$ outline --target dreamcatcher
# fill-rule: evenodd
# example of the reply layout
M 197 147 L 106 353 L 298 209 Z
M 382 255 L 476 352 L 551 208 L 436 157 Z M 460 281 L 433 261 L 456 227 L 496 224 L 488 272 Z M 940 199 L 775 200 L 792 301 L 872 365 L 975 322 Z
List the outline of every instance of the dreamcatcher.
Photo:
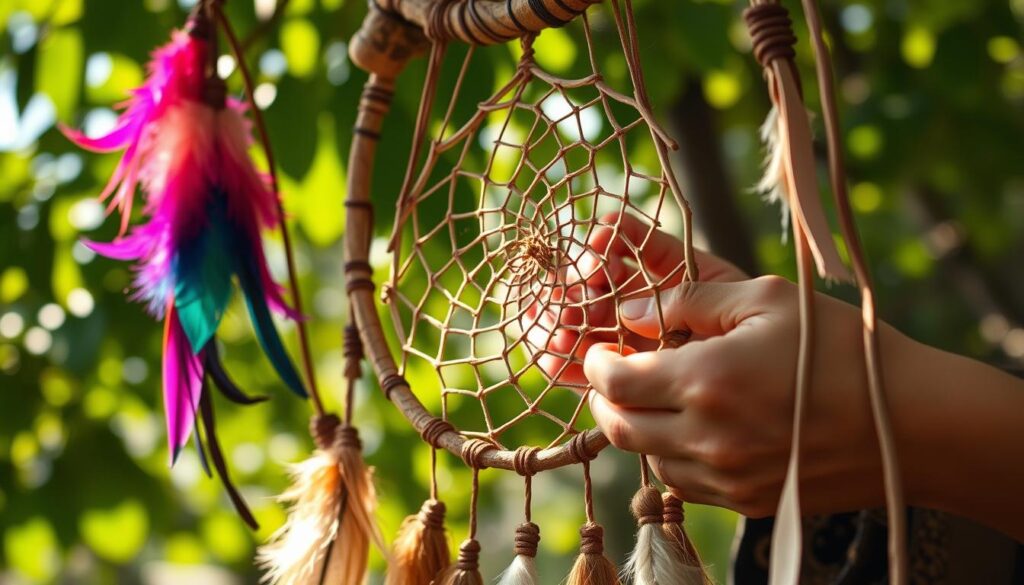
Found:
M 629 88 L 611 88 L 600 73 L 588 8 L 601 0 L 376 0 L 351 47 L 352 60 L 371 74 L 362 96 L 351 151 L 346 242 L 348 289 L 359 331 L 382 389 L 434 450 L 443 448 L 459 456 L 473 472 L 470 532 L 451 567 L 441 540 L 443 511 L 435 480 L 422 512 L 404 522 L 390 570 L 389 583 L 480 583 L 476 534 L 477 476 L 485 468 L 509 469 L 525 477 L 526 521 L 516 530 L 516 558 L 503 583 L 538 583 L 532 563 L 540 532 L 529 516 L 531 476 L 554 467 L 582 465 L 586 522 L 581 531 L 581 552 L 568 583 L 617 583 L 617 572 L 605 556 L 590 485 L 589 464 L 608 443 L 598 431 L 582 428 L 589 385 L 581 373 L 582 356 L 594 342 L 652 351 L 688 342 L 690 332 L 661 329 L 659 341 L 638 345 L 619 321 L 618 308 L 625 299 L 659 296 L 672 286 L 701 286 L 691 240 L 690 212 L 667 159 L 674 144 L 655 122 L 646 96 L 631 0 L 612 0 L 600 17 L 612 22 L 629 75 Z M 798 583 L 802 549 L 798 485 L 800 430 L 813 351 L 813 270 L 829 280 L 850 278 L 832 238 L 818 193 L 810 127 L 793 58 L 796 39 L 787 11 L 777 2 L 754 0 L 745 15 L 774 106 L 763 131 L 770 155 L 761 189 L 784 206 L 792 224 L 799 263 L 802 322 L 791 461 L 778 515 L 772 561 L 773 583 Z M 391 344 L 378 314 L 369 256 L 373 207 L 370 183 L 376 147 L 393 95 L 395 80 L 411 57 L 429 54 L 419 114 L 391 237 L 392 268 L 381 294 L 397 342 Z M 878 363 L 872 292 L 847 202 L 830 73 L 816 9 L 810 0 L 805 4 L 818 61 L 833 183 L 847 246 L 864 299 L 865 341 L 872 402 L 884 460 L 889 509 L 893 583 L 904 583 L 902 500 Z M 638 542 L 626 569 L 633 583 L 707 583 L 699 558 L 682 530 L 681 502 L 654 486 L 642 456 L 633 511 L 638 521 Z M 582 28 L 592 74 L 576 79 L 561 79 L 536 64 L 533 40 L 544 28 L 564 26 L 576 19 Z M 522 53 L 512 79 L 461 117 L 477 47 L 519 40 Z M 454 82 L 441 88 L 442 71 L 453 43 L 468 43 Z M 665 227 L 682 229 L 683 248 L 667 255 L 657 237 Z M 656 153 L 656 164 L 645 169 L 630 162 L 630 146 L 642 143 Z M 419 396 L 440 395 L 440 413 L 428 412 Z M 420 387 L 411 387 L 404 374 L 413 371 Z

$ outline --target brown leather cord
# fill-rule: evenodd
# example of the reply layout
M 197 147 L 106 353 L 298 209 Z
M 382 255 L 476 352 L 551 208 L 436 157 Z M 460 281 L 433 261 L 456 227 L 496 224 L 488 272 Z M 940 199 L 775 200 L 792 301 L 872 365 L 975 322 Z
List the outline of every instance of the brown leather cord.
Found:
M 846 169 L 830 53 L 824 39 L 823 28 L 817 4 L 814 0 L 802 0 L 810 31 L 814 53 L 826 135 L 831 185 L 843 235 L 852 263 L 861 298 L 863 325 L 863 340 L 869 392 L 876 433 L 878 438 L 883 466 L 888 517 L 889 541 L 890 582 L 894 585 L 905 585 L 910 577 L 906 550 L 907 534 L 905 504 L 898 453 L 896 448 L 881 369 L 882 360 L 878 335 L 878 322 L 872 278 L 849 201 Z

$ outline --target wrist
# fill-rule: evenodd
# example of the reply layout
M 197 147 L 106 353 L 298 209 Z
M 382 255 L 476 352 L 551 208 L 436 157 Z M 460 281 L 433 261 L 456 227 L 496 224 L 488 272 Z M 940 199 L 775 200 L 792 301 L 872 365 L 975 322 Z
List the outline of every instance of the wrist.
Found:
M 924 345 L 898 334 L 901 339 L 892 343 L 903 344 L 897 364 L 898 370 L 891 381 L 887 378 L 893 420 L 908 503 L 915 506 L 947 511 L 1011 531 L 1014 523 L 1006 511 L 1019 508 L 1017 499 L 1024 480 L 1019 464 L 1024 458 L 1021 435 L 1024 424 L 1024 383 L 988 365 Z

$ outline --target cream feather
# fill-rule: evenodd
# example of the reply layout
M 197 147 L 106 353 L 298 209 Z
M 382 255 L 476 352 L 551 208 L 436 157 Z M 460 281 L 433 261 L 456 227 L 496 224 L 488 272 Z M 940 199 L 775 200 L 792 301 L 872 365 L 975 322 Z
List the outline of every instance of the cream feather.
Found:
M 341 472 L 337 461 L 329 452 L 317 450 L 311 458 L 292 466 L 293 485 L 279 497 L 280 501 L 292 503 L 286 523 L 272 537 L 270 542 L 259 549 L 257 557 L 258 564 L 266 570 L 262 582 L 283 585 L 300 585 L 316 582 L 332 544 L 339 534 L 339 516 L 341 501 Z
M 509 567 L 499 578 L 498 585 L 539 585 L 540 581 L 536 566 L 535 559 L 531 557 L 523 555 L 517 555 Z

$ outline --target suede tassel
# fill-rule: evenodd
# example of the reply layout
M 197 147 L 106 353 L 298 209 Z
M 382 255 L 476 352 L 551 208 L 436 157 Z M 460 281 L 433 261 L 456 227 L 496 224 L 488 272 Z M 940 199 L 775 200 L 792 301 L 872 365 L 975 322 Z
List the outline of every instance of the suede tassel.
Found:
M 632 501 L 631 510 L 638 523 L 637 543 L 624 570 L 628 581 L 635 585 L 702 585 L 702 571 L 683 563 L 683 558 L 671 544 L 662 528 L 664 507 L 662 497 L 658 490 L 650 485 L 638 490 Z
M 772 2 L 754 4 L 745 14 L 757 59 L 763 67 L 773 107 L 761 131 L 768 152 L 764 176 L 757 188 L 770 200 L 793 207 L 794 215 L 806 234 L 820 277 L 850 282 L 851 276 L 838 252 L 820 198 L 809 117 L 801 93 L 798 73 L 793 61 L 796 38 L 792 31 L 791 21 L 784 7 Z
M 439 574 L 450 565 L 450 554 L 444 524 L 446 508 L 443 502 L 431 499 L 425 502 L 419 512 L 406 518 L 403 522 L 393 547 L 391 564 L 386 577 L 385 585 L 430 585 Z
M 683 582 L 696 584 L 713 585 L 713 582 L 708 574 L 697 550 L 686 533 L 684 527 L 685 514 L 682 500 L 667 492 L 662 494 L 663 506 L 663 518 L 662 531 L 672 550 L 686 569 L 686 574 L 690 580 Z
M 566 581 L 566 585 L 621 585 L 616 567 L 607 557 L 604 553 L 604 530 L 602 526 L 593 521 L 589 521 L 580 528 L 581 542 L 580 554 L 577 558 Z
M 484 581 L 479 569 L 479 556 L 481 549 L 479 542 L 471 538 L 466 540 L 461 544 L 457 562 L 446 569 L 440 574 L 435 582 L 436 585 L 483 585 Z
M 499 580 L 499 585 L 539 585 L 540 581 L 535 562 L 540 538 L 540 528 L 532 522 L 526 522 L 517 526 L 515 540 L 515 548 L 516 556 L 509 568 L 503 573 Z

